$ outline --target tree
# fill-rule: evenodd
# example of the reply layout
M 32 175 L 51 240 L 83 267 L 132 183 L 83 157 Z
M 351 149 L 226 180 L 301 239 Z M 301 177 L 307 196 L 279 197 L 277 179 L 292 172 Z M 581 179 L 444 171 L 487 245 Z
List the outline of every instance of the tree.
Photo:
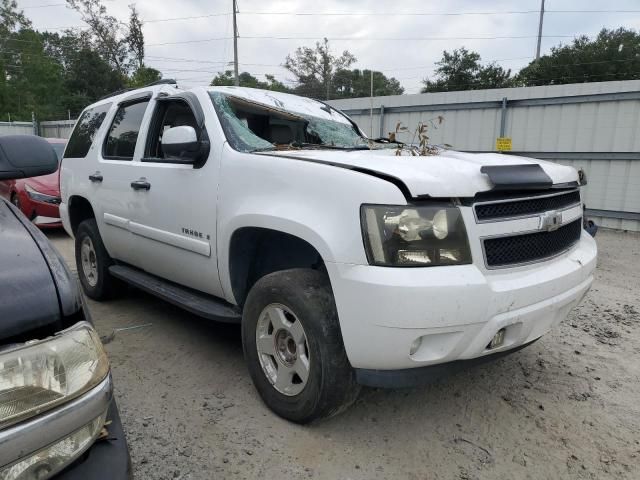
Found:
M 324 38 L 323 43 L 316 42 L 315 48 L 303 47 L 297 48 L 294 54 L 286 57 L 284 67 L 296 76 L 297 82 L 296 93 L 307 96 L 324 97 L 328 99 L 335 95 L 335 90 L 332 90 L 333 79 L 337 71 L 348 69 L 356 61 L 356 57 L 346 50 L 338 58 L 331 53 L 328 39 Z
M 371 70 L 364 70 L 355 69 L 351 70 L 338 70 L 335 74 L 333 80 L 333 90 L 335 93 L 335 98 L 350 98 L 367 97 L 371 95 Z M 388 78 L 381 72 L 373 71 L 373 96 L 401 95 L 404 91 L 398 80 L 392 77 Z
M 615 30 L 603 29 L 595 39 L 591 40 L 585 36 L 576 37 L 569 45 L 559 45 L 551 49 L 551 53 L 540 57 L 539 61 L 534 61 L 520 71 L 516 78 L 517 85 L 525 86 L 608 81 L 613 80 L 627 80 L 640 78 L 640 33 L 630 29 L 620 28 Z
M 145 53 L 142 23 L 135 5 L 130 5 L 130 16 L 128 25 L 121 22 L 116 18 L 107 14 L 107 10 L 100 0 L 67 0 L 68 5 L 81 14 L 83 21 L 89 26 L 88 37 L 92 49 L 99 53 L 108 63 L 124 77 L 133 74 L 139 76 L 149 75 L 149 70 L 143 70 Z
M 135 5 L 130 5 L 130 17 L 128 34 L 126 40 L 133 57 L 132 61 L 133 65 L 132 66 L 134 70 L 141 70 L 144 66 L 144 58 L 145 54 L 144 39 L 144 35 L 142 29 L 142 22 L 139 17 Z
M 91 48 L 91 43 L 84 32 L 77 33 L 67 30 L 62 34 L 46 32 L 41 34 L 44 40 L 46 54 L 55 60 L 63 69 L 64 91 L 61 97 L 64 112 L 71 111 L 74 115 L 78 113 L 87 105 L 108 94 L 126 88 L 125 78 L 115 69 L 96 51 Z
M 36 114 L 38 118 L 50 118 L 62 111 L 61 97 L 64 93 L 64 86 L 63 70 L 60 64 L 50 57 L 46 55 L 42 37 L 39 33 L 27 28 L 23 28 L 18 32 L 10 34 L 15 44 L 11 51 L 4 52 L 8 61 L 5 67 L 5 81 L 3 87 L 4 92 L 1 108 L 3 112 L 10 112 L 13 120 L 31 120 L 31 111 Z
M 89 104 L 106 95 L 125 88 L 125 84 L 122 75 L 103 59 L 99 53 L 89 48 L 84 48 L 76 52 L 70 60 L 69 66 L 65 73 L 65 87 L 64 108 L 76 114 Z
M 161 80 L 162 76 L 161 72 L 154 68 L 145 66 L 144 62 L 133 74 L 129 79 L 127 83 L 129 87 L 134 88 L 139 88 L 157 81 Z
M 477 52 L 469 51 L 464 46 L 459 49 L 455 49 L 450 53 L 445 50 L 442 59 L 436 63 L 436 80 L 424 79 L 422 93 L 430 92 L 453 91 L 508 87 L 512 85 L 511 70 L 505 70 L 496 64 L 482 65 L 480 56 Z
M 68 0 L 80 11 L 90 28 L 82 31 L 67 30 L 59 33 L 47 32 L 38 32 L 30 28 L 30 22 L 17 8 L 15 0 L 0 0 L 0 96 L 0 113 L 3 118 L 11 117 L 16 120 L 31 120 L 31 112 L 35 113 L 38 120 L 66 118 L 69 111 L 75 116 L 87 105 L 106 95 L 129 86 L 139 87 L 160 79 L 160 72 L 144 65 L 144 36 L 142 32 L 142 23 L 135 8 L 131 6 L 131 18 L 128 26 L 107 15 L 99 0 Z
M 7 106 L 11 96 L 9 92 L 8 80 L 11 75 L 9 71 L 15 68 L 8 66 L 13 65 L 13 52 L 18 42 L 15 42 L 14 34 L 17 29 L 30 27 L 30 21 L 24 16 L 23 12 L 18 10 L 16 0 L 1 0 L 0 5 L 0 108 L 2 115 L 8 110 Z
M 256 88 L 275 91 L 288 92 L 291 90 L 280 81 L 276 80 L 274 76 L 269 74 L 265 75 L 266 81 L 261 81 L 256 77 L 247 72 L 241 72 L 238 77 L 240 86 L 245 87 Z M 230 70 L 226 70 L 225 72 L 217 74 L 210 84 L 212 86 L 234 86 L 234 81 L 233 72 Z
M 82 19 L 89 27 L 89 31 L 91 38 L 92 49 L 96 50 L 115 69 L 125 76 L 129 70 L 129 64 L 127 42 L 128 35 L 122 33 L 123 29 L 123 24 L 116 18 L 107 14 L 106 7 L 102 4 L 101 0 L 67 0 L 68 5 L 75 10 L 80 13 Z

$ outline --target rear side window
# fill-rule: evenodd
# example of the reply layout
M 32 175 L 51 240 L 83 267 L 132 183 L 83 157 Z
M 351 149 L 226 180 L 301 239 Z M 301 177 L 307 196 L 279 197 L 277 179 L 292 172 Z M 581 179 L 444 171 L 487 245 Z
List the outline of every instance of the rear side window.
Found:
M 103 156 L 106 158 L 124 160 L 132 160 L 140 128 L 149 100 L 146 101 L 122 105 L 117 110 L 105 141 Z
M 95 135 L 105 118 L 107 113 L 112 103 L 104 104 L 85 110 L 77 122 L 66 148 L 64 158 L 82 158 L 86 156 L 92 144 Z

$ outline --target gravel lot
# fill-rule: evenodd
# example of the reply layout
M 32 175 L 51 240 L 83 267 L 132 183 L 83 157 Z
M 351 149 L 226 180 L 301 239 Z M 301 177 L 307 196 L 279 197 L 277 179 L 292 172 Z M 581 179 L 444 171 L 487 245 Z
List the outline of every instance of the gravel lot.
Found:
M 277 418 L 262 404 L 244 367 L 239 327 L 209 323 L 141 292 L 130 290 L 123 298 L 106 303 L 88 302 L 100 335 L 110 335 L 115 329 L 150 324 L 137 329 L 117 331 L 107 347 L 112 363 L 117 399 L 130 446 L 136 479 L 243 479 L 268 478 L 367 479 L 556 479 L 640 478 L 640 235 L 600 230 L 597 239 L 600 251 L 596 282 L 584 301 L 557 330 L 527 349 L 424 388 L 401 391 L 365 389 L 356 404 L 344 414 L 312 426 L 300 427 Z M 47 234 L 75 270 L 72 241 L 61 232 Z

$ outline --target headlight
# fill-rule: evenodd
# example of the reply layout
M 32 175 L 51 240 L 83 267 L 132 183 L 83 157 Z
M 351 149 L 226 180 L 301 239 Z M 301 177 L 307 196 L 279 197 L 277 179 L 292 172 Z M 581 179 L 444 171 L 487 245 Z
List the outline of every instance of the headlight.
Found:
M 28 195 L 32 200 L 47 203 L 57 204 L 60 203 L 59 197 L 45 194 L 39 192 L 32 187 L 27 183 L 25 183 L 25 189 Z
M 361 209 L 361 219 L 365 246 L 369 263 L 373 265 L 388 266 L 430 266 L 471 264 L 471 256 L 465 226 L 458 208 L 449 206 L 423 206 L 417 207 L 403 206 L 363 205 Z
M 87 322 L 81 322 L 73 327 L 45 340 L 28 343 L 0 353 L 0 429 L 6 426 L 43 412 L 80 395 L 97 385 L 106 377 L 109 371 L 109 363 L 97 333 Z

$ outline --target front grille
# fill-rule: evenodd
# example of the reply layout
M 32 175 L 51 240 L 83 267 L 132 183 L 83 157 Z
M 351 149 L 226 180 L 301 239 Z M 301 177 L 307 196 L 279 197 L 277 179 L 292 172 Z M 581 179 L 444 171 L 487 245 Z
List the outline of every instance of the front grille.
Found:
M 490 238 L 483 240 L 486 263 L 488 267 L 502 267 L 539 261 L 556 255 L 566 250 L 579 240 L 582 229 L 582 219 L 578 219 L 552 232 L 545 231 L 502 237 Z
M 475 206 L 476 216 L 479 221 L 483 221 L 534 215 L 548 211 L 562 209 L 580 203 L 580 195 L 578 189 L 564 194 L 551 196 L 547 196 L 522 200 L 506 201 L 494 203 L 478 204 Z

